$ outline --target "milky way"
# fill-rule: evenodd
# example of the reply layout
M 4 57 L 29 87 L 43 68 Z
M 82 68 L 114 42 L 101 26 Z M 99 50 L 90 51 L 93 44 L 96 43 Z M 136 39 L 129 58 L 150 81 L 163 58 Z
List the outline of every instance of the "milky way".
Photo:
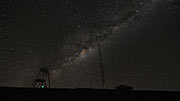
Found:
M 101 46 L 103 67 L 105 71 L 105 83 L 107 88 L 114 88 L 119 85 L 129 85 L 137 89 L 171 90 L 180 90 L 179 82 L 180 51 L 179 44 L 180 40 L 179 31 L 179 21 L 180 16 L 179 12 L 180 4 L 179 0 L 98 0 L 100 1 L 92 0 L 67 0 L 63 1 L 59 0 L 15 0 L 11 1 L 5 0 L 1 0 L 0 5 L 0 86 L 30 87 L 38 72 L 41 67 L 45 67 L 49 68 L 52 87 L 61 88 L 80 88 L 84 87 L 91 88 L 102 88 L 101 74 L 99 64 L 99 57 L 97 46 L 98 42 Z

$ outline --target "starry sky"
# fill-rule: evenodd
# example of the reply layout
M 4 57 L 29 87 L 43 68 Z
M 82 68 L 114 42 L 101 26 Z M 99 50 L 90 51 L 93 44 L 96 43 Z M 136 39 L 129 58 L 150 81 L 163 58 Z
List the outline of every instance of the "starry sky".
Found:
M 104 70 L 106 89 L 114 88 L 119 85 L 128 85 L 134 87 L 134 89 L 159 90 L 176 90 L 180 91 L 180 49 L 179 45 L 180 41 L 180 23 L 179 25 L 180 17 L 180 4 L 179 0 L 97 0 L 31 0 L 1 0 L 0 3 L 0 86 L 19 87 L 30 87 L 41 67 L 48 67 L 50 74 L 52 88 L 102 88 L 101 74 L 100 70 L 97 44 L 100 43 L 102 55 L 102 62 Z

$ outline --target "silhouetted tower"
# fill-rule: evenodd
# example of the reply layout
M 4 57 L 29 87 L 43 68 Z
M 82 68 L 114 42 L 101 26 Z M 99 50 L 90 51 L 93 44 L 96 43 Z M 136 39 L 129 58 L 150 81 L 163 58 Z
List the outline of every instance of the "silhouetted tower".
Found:
M 50 88 L 50 83 L 49 72 L 47 68 L 41 68 L 37 76 L 32 85 L 33 88 Z
M 105 83 L 104 74 L 104 70 L 102 62 L 102 57 L 101 52 L 100 43 L 98 43 L 98 47 L 99 59 L 101 72 L 102 86 L 104 90 L 106 88 Z
M 104 1 L 102 0 L 100 0 L 100 4 L 101 10 L 99 12 L 99 16 L 98 14 L 99 17 L 98 18 L 99 22 L 98 20 L 99 26 L 98 25 L 99 29 L 99 33 L 100 35 L 98 41 L 98 45 L 97 43 L 98 49 L 99 59 L 101 72 L 102 88 L 105 89 L 106 88 L 105 83 L 104 69 L 103 64 L 101 50 L 101 46 L 100 48 L 101 44 L 99 43 L 101 43 L 103 31 L 103 21 L 104 13 L 106 12 L 103 11 L 105 7 L 104 5 Z

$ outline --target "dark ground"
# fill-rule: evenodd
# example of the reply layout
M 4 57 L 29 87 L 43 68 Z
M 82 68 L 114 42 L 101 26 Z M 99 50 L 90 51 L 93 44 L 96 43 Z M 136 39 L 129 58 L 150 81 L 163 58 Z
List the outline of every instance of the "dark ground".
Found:
M 121 90 L 115 89 L 117 90 L 111 89 L 46 89 L 28 88 L 8 88 L 0 87 L 1 92 L 3 92 L 1 98 L 8 100 L 19 101 L 30 101 L 34 100 L 39 101 L 72 101 L 76 100 L 81 101 L 122 101 L 120 100 L 127 101 L 131 101 L 129 100 L 138 101 L 148 101 L 159 100 L 174 101 L 178 101 L 180 98 L 179 99 L 180 92 L 161 91 L 152 91 L 134 90 L 130 90 L 124 89 L 126 90 Z

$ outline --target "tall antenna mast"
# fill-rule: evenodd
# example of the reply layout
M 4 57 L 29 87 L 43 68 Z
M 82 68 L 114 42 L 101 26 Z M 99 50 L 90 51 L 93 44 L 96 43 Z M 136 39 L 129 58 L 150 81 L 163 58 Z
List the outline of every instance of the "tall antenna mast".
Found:
M 103 16 L 103 9 L 104 5 L 103 7 L 104 3 L 103 5 L 103 0 L 100 1 L 100 5 L 101 9 L 100 7 L 99 17 L 98 17 L 100 21 L 99 24 L 100 22 L 99 26 L 100 24 L 99 28 L 100 26 L 100 32 L 99 30 L 100 36 L 98 43 L 98 49 L 99 59 L 101 72 L 102 84 L 103 89 L 105 89 L 105 83 L 104 74 L 104 70 L 102 62 L 102 57 L 100 43 L 102 33 L 102 29 L 103 19 L 102 20 Z
M 98 47 L 99 59 L 101 72 L 102 84 L 104 90 L 105 88 L 105 83 L 104 74 L 104 70 L 102 62 L 102 58 L 101 51 L 100 43 L 98 43 Z

